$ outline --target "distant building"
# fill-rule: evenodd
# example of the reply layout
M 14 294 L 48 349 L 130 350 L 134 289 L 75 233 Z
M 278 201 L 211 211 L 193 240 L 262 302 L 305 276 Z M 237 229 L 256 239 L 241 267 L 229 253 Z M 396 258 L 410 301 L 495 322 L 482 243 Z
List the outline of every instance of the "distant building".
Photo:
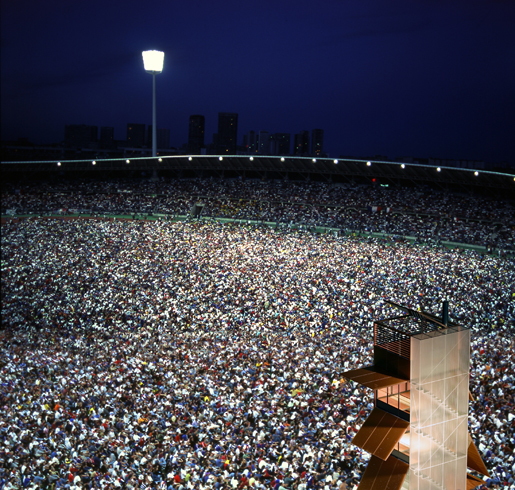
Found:
M 129 123 L 127 126 L 127 145 L 130 147 L 141 147 L 145 146 L 146 141 L 145 136 L 145 124 L 139 124 Z
M 243 145 L 247 153 L 256 153 L 257 151 L 257 142 L 258 138 L 255 132 L 255 131 L 250 130 L 248 133 L 244 135 L 243 140 Z
M 218 113 L 218 129 L 216 145 L 217 151 L 219 153 L 236 154 L 237 140 L 237 135 L 238 113 Z
M 295 134 L 294 139 L 294 155 L 299 156 L 305 156 L 309 155 L 309 131 L 303 130 L 299 133 Z
M 272 154 L 284 156 L 285 155 L 290 155 L 290 133 L 275 133 L 272 137 L 272 149 L 271 147 Z
M 109 149 L 114 148 L 115 144 L 114 137 L 114 127 L 110 127 L 102 126 L 100 129 L 100 148 L 105 149 Z
M 270 135 L 268 131 L 260 131 L 258 136 L 259 140 L 258 153 L 262 155 L 270 155 L 271 153 L 271 144 Z
M 324 131 L 321 129 L 313 129 L 312 132 L 311 147 L 311 151 L 313 156 L 321 156 L 323 153 L 323 147 Z
M 65 125 L 65 136 L 64 140 L 65 146 L 72 147 L 88 148 L 98 143 L 98 126 L 82 125 Z
M 189 119 L 188 147 L 188 152 L 191 154 L 201 154 L 201 149 L 204 148 L 205 121 L 205 117 L 202 115 L 191 115 Z

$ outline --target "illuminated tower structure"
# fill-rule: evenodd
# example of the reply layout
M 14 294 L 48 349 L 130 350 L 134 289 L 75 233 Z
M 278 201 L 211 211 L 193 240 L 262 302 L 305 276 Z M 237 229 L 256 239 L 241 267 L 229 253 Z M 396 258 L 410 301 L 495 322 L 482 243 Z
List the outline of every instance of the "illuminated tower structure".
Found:
M 351 442 L 372 455 L 358 488 L 360 490 L 465 490 L 474 488 L 484 482 L 468 472 L 467 468 L 488 476 L 488 472 L 468 431 L 469 374 L 470 352 L 470 330 L 466 327 L 450 322 L 448 316 L 448 303 L 444 301 L 442 317 L 404 307 L 388 301 L 393 306 L 403 311 L 403 315 L 374 321 L 374 365 L 345 372 L 345 377 L 375 391 L 374 409 Z

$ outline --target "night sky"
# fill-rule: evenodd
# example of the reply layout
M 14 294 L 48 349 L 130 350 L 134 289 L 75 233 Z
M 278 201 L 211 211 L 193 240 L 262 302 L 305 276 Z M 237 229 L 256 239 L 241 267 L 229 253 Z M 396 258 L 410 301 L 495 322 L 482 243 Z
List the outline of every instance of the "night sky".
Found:
M 408 0 L 230 1 L 226 0 L 64 1 L 3 0 L 1 15 L 1 140 L 25 137 L 38 144 L 63 141 L 65 124 L 115 126 L 115 139 L 125 139 L 127 122 L 151 124 L 152 77 L 143 70 L 141 51 L 154 48 L 165 52 L 164 72 L 157 76 L 157 126 L 171 129 L 171 145 L 179 147 L 187 141 L 189 115 L 202 113 L 206 118 L 206 144 L 217 129 L 217 112 L 238 112 L 238 144 L 248 130 L 291 133 L 318 128 L 325 130 L 325 150 L 332 156 L 414 156 L 515 162 L 515 0 Z

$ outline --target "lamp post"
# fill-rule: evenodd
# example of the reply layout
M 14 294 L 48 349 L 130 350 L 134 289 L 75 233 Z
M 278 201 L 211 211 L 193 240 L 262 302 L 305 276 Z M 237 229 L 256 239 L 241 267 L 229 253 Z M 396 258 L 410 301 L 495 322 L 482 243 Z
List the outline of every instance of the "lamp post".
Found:
M 145 72 L 153 74 L 153 106 L 152 129 L 152 156 L 157 157 L 157 137 L 156 114 L 156 92 L 155 75 L 161 73 L 163 69 L 164 56 L 164 52 L 152 50 L 142 52 Z

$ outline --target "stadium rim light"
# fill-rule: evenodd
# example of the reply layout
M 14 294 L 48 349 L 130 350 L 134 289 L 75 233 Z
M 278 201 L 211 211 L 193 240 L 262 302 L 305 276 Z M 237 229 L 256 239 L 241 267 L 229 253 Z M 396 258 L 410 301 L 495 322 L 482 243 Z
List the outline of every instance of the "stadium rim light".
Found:
M 371 162 L 369 160 L 367 163 L 367 166 L 371 166 Z
M 441 172 L 441 168 L 439 167 L 438 166 L 436 170 L 438 171 L 436 172 Z
M 405 164 L 401 164 L 401 168 L 404 169 L 405 168 Z
M 336 159 L 332 162 L 334 162 L 334 164 L 338 164 L 338 160 Z
M 61 166 L 61 162 L 57 162 L 57 166 Z
M 474 173 L 475 176 L 478 176 L 479 174 L 478 170 L 477 172 L 476 170 Z

